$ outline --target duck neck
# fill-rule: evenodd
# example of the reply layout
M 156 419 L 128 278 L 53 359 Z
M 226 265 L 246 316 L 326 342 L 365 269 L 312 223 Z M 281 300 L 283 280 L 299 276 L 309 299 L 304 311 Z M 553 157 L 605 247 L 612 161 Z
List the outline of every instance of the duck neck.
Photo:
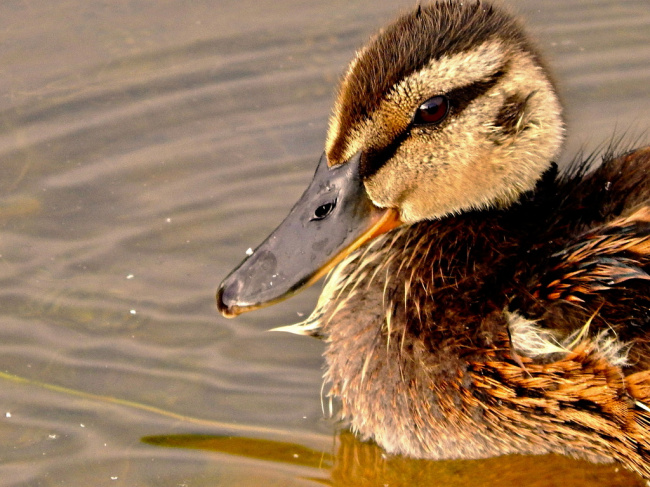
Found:
M 389 451 L 429 458 L 477 457 L 505 453 L 478 434 L 471 442 L 468 433 L 477 430 L 466 425 L 483 412 L 478 401 L 469 399 L 473 394 L 470 364 L 494 358 L 506 352 L 507 332 L 503 315 L 512 281 L 511 253 L 507 247 L 516 247 L 516 237 L 509 236 L 500 221 L 500 211 L 486 214 L 465 215 L 436 222 L 419 223 L 393 232 L 359 253 L 356 260 L 335 271 L 331 279 L 338 285 L 324 288 L 332 296 L 320 319 L 329 346 L 325 354 L 328 367 L 326 378 L 331 384 L 331 394 L 341 398 L 343 416 L 349 419 L 353 428 L 363 436 L 372 436 Z

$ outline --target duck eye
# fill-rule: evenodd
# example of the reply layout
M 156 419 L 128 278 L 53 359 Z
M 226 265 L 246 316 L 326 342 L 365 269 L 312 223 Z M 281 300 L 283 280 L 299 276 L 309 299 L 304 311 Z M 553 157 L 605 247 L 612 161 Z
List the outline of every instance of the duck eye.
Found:
M 336 205 L 336 200 L 326 203 L 317 207 L 311 220 L 313 221 L 318 220 L 323 220 L 332 212 Z
M 421 105 L 418 108 L 415 113 L 413 121 L 414 124 L 438 124 L 444 120 L 449 110 L 449 103 L 447 97 L 443 96 L 434 96 L 426 101 Z

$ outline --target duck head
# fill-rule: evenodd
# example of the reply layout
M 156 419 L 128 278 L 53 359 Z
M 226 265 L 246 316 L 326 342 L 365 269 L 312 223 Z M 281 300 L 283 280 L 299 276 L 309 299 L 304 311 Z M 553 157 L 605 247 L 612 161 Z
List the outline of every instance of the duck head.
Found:
M 444 1 L 415 9 L 378 33 L 354 58 L 342 80 L 329 125 L 325 151 L 321 157 L 312 182 L 281 225 L 221 283 L 217 296 L 218 309 L 228 318 L 278 301 L 313 283 L 348 254 L 371 239 L 399 225 L 435 219 L 467 211 L 493 207 L 505 207 L 517 200 L 522 193 L 532 190 L 561 147 L 564 131 L 560 103 L 543 62 L 515 19 L 485 2 L 457 2 Z

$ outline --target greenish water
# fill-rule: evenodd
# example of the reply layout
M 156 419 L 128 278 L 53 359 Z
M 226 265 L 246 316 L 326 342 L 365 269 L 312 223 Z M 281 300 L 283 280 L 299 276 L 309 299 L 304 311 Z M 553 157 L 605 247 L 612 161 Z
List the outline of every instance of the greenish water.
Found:
M 0 5 L 0 327 L 0 484 L 9 486 L 102 485 L 121 486 L 284 485 L 519 485 L 642 485 L 638 480 L 615 466 L 595 466 L 558 457 L 511 457 L 470 462 L 423 462 L 384 457 L 375 446 L 359 443 L 326 418 L 321 407 L 321 342 L 267 331 L 310 312 L 318 293 L 316 287 L 283 304 L 228 321 L 217 314 L 213 296 L 220 279 L 279 223 L 309 180 L 320 155 L 336 82 L 351 56 L 370 34 L 413 1 L 197 1 L 62 1 L 58 2 L 8 1 Z M 581 149 L 592 152 L 616 133 L 645 137 L 650 123 L 650 11 L 647 0 L 511 2 L 524 16 L 555 71 L 566 106 L 569 135 L 564 162 Z

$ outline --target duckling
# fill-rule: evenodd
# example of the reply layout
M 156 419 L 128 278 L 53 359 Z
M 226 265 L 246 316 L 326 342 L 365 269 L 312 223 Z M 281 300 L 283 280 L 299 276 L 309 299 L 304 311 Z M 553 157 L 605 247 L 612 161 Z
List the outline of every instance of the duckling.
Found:
M 616 156 L 611 150 L 595 170 L 592 158 L 576 162 L 561 174 L 554 163 L 563 142 L 564 125 L 556 89 L 541 57 L 516 18 L 484 1 L 438 1 L 403 15 L 372 38 L 351 62 L 340 84 L 322 156 L 310 185 L 281 225 L 223 281 L 217 293 L 218 309 L 228 318 L 284 299 L 330 272 L 314 312 L 306 321 L 281 329 L 325 339 L 326 381 L 331 385 L 330 396 L 340 398 L 340 415 L 362 439 L 372 439 L 388 452 L 426 459 L 483 458 L 496 455 L 559 453 L 598 462 L 614 460 L 650 479 L 650 181 L 650 146 Z

